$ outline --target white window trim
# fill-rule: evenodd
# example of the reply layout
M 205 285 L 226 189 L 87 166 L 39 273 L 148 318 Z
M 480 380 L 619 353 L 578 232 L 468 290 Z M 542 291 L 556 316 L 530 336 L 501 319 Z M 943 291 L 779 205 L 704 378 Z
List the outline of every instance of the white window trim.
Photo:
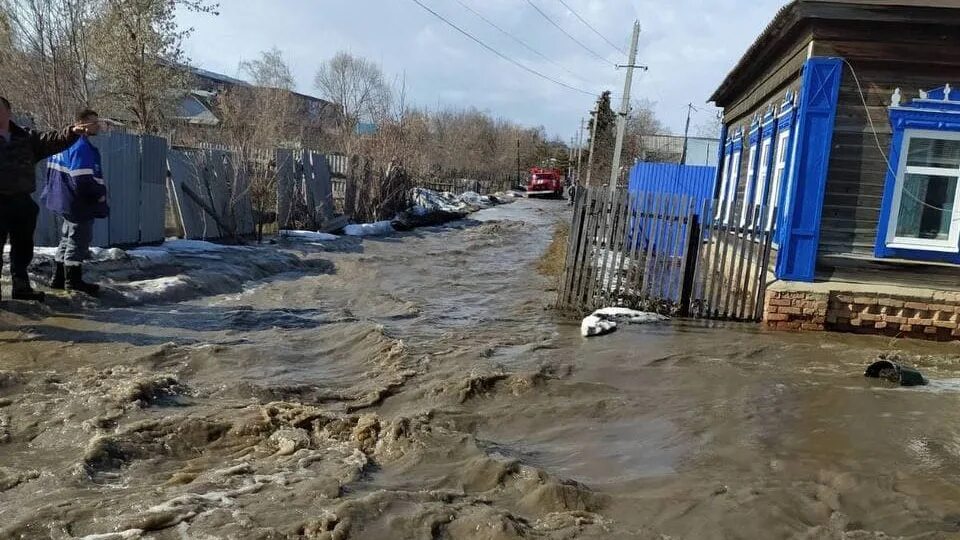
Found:
M 960 166 L 956 169 L 950 169 L 926 167 L 907 167 L 909 144 L 915 138 L 926 138 L 950 140 L 960 140 L 960 132 L 907 129 L 904 135 L 894 190 L 894 195 L 887 230 L 886 244 L 887 248 L 918 250 L 951 253 L 960 253 Z M 937 240 L 897 237 L 896 232 L 902 200 L 905 177 L 908 174 L 925 174 L 946 177 L 953 177 L 958 179 L 957 186 L 954 196 L 954 205 L 949 234 L 947 240 Z
M 769 192 L 770 155 L 772 150 L 773 140 L 772 136 L 763 139 L 761 143 L 760 160 L 760 166 L 754 189 L 753 200 L 753 208 L 751 214 L 747 216 L 750 221 L 756 216 L 758 220 L 763 217 L 762 209 L 766 198 Z M 752 226 L 756 226 L 760 223 L 752 223 Z
M 785 179 L 787 159 L 789 155 L 789 139 L 791 135 L 792 127 L 781 132 L 777 139 L 776 155 L 774 157 L 774 170 L 771 181 L 767 205 L 768 205 L 766 230 L 771 232 L 774 228 L 774 212 L 777 207 L 778 201 L 783 188 L 783 184 Z
M 725 155 L 725 160 L 721 177 L 721 183 L 718 195 L 718 211 L 723 208 L 726 201 L 730 174 L 733 158 L 732 152 Z
M 733 213 L 733 203 L 735 200 L 736 188 L 739 182 L 741 164 L 742 150 L 734 151 L 730 166 L 730 173 L 724 201 L 726 205 L 724 212 L 724 223 L 729 224 Z
M 752 193 L 757 182 L 754 175 L 755 169 L 755 160 L 758 144 L 751 144 L 749 148 L 749 158 L 747 174 L 743 196 L 743 204 L 741 209 L 740 224 L 741 227 L 746 226 L 748 213 L 752 207 Z

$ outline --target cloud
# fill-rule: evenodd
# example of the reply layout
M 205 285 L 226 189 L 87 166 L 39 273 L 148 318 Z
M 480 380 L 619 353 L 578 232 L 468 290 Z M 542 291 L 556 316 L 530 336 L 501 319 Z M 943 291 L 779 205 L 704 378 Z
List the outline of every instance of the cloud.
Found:
M 317 93 L 312 81 L 320 63 L 342 49 L 378 62 L 390 77 L 406 76 L 409 100 L 422 107 L 472 107 L 531 126 L 542 125 L 552 134 L 567 139 L 575 133 L 581 117 L 591 109 L 594 98 L 562 88 L 528 73 L 499 58 L 421 9 L 411 0 L 221 0 L 220 16 L 181 12 L 181 24 L 196 29 L 184 45 L 190 59 L 200 67 L 236 76 L 240 62 L 274 46 L 282 50 L 294 73 L 300 92 Z M 657 102 L 657 114 L 674 132 L 682 131 L 688 102 L 702 108 L 693 124 L 705 121 L 715 113 L 704 102 L 785 1 L 757 0 L 746 9 L 740 0 L 564 0 L 613 43 L 627 49 L 633 20 L 638 17 L 643 28 L 637 60 L 651 69 L 635 79 L 634 96 Z M 543 60 L 467 11 L 455 0 L 420 0 L 478 38 L 534 70 L 593 93 L 607 88 L 620 95 L 624 72 L 605 65 L 550 25 L 523 0 L 460 0 L 547 56 L 552 62 Z M 578 39 L 613 62 L 625 63 L 625 58 L 583 24 L 557 0 L 531 0 Z

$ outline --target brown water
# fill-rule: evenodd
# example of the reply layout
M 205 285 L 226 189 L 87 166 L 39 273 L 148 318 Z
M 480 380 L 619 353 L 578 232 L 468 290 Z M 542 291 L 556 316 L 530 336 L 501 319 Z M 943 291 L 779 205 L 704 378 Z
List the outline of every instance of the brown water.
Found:
M 39 312 L 0 315 L 0 516 L 0 538 L 182 539 L 273 538 L 690 538 L 960 538 L 960 352 L 950 346 L 855 336 L 767 333 L 751 326 L 713 326 L 685 322 L 623 328 L 613 335 L 588 341 L 579 337 L 577 322 L 560 320 L 543 307 L 551 301 L 550 282 L 533 268 L 565 206 L 548 201 L 524 201 L 483 213 L 480 222 L 340 245 L 336 253 L 303 247 L 302 257 L 333 260 L 334 273 L 310 270 L 278 276 L 239 293 L 174 304 L 89 310 L 73 315 Z M 878 354 L 895 350 L 911 356 L 935 383 L 924 389 L 896 389 L 862 378 L 863 367 Z

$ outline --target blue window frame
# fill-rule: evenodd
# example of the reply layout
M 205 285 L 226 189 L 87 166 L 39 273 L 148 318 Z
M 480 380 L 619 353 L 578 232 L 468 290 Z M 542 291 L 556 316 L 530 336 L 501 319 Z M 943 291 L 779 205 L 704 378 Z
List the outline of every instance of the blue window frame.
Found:
M 737 186 L 739 182 L 743 141 L 743 129 L 736 129 L 727 145 L 727 158 L 724 163 L 724 170 L 722 175 L 716 216 L 725 223 L 729 223 L 732 215 Z
M 788 91 L 782 104 L 777 119 L 776 142 L 769 188 L 766 197 L 766 226 L 768 231 L 774 231 L 773 244 L 779 245 L 783 228 L 780 224 L 784 213 L 786 195 L 789 191 L 791 165 L 794 153 L 795 141 L 793 130 L 795 118 L 794 94 Z
M 898 258 L 947 262 L 960 264 L 960 93 L 947 86 L 925 93 L 903 106 L 899 89 L 894 95 L 890 113 L 893 135 L 889 157 L 890 165 L 886 177 L 874 255 L 880 258 Z
M 746 226 L 753 207 L 754 194 L 757 183 L 757 172 L 759 160 L 759 149 L 762 127 L 759 116 L 756 116 L 751 126 L 749 140 L 747 175 L 744 182 L 744 188 L 742 202 L 740 209 L 740 218 L 739 222 L 740 226 Z
M 749 214 L 745 213 L 746 224 L 753 226 L 762 224 L 765 215 L 763 211 L 768 196 L 771 168 L 773 157 L 773 147 L 777 124 L 774 108 L 771 106 L 765 114 L 761 124 L 759 151 L 756 180 L 749 201 Z

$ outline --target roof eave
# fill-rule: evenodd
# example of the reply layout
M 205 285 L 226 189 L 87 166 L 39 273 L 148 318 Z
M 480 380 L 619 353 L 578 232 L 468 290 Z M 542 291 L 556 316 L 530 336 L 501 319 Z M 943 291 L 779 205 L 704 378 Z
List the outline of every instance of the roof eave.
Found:
M 778 41 L 786 34 L 798 27 L 803 20 L 803 16 L 799 16 L 799 7 L 803 0 L 795 0 L 781 8 L 774 18 L 743 55 L 735 66 L 727 75 L 708 100 L 722 107 L 733 91 L 738 80 L 743 72 L 754 65 L 758 61 L 769 55 L 769 45 Z

